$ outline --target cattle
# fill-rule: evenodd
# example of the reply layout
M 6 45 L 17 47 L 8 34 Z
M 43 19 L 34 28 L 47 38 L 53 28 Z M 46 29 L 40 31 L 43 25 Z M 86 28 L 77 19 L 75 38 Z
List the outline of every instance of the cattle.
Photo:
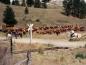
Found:
M 60 35 L 58 34 L 63 33 L 71 30 L 78 31 L 85 31 L 85 27 L 81 26 L 76 24 L 77 25 L 61 25 L 47 26 L 43 26 L 39 27 L 37 26 L 33 26 L 33 30 L 31 31 L 34 33 L 41 34 L 45 35 L 43 34 L 49 34 L 49 35 L 53 34 Z M 12 35 L 16 37 L 17 39 L 17 37 L 21 37 L 27 33 L 28 31 L 28 27 L 24 27 L 26 28 L 15 28 L 7 29 L 7 32 L 12 32 Z

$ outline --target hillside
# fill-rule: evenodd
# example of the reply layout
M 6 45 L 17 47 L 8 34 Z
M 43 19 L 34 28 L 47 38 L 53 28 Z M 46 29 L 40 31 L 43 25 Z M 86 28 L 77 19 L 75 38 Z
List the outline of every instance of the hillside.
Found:
M 33 7 L 29 8 L 29 14 L 27 16 L 27 20 L 29 21 L 25 22 L 27 21 L 22 20 L 24 19 L 24 11 L 25 7 L 17 6 L 15 6 L 11 5 L 11 6 L 13 9 L 15 13 L 17 21 L 18 21 L 18 26 L 24 26 L 27 25 L 25 24 L 30 22 L 29 19 L 33 20 L 32 21 L 32 24 L 33 22 L 36 26 L 39 25 L 37 26 L 46 25 L 50 25 L 63 24 L 80 24 L 86 26 L 86 19 L 80 19 L 70 16 L 68 17 L 60 13 L 63 12 L 63 8 L 62 7 L 58 7 L 54 8 L 56 7 L 52 8 L 54 7 L 49 7 L 48 9 L 34 8 Z M 3 13 L 5 9 L 5 5 L 0 3 L 0 23 L 2 23 L 3 15 Z M 40 21 L 37 21 L 38 20 Z

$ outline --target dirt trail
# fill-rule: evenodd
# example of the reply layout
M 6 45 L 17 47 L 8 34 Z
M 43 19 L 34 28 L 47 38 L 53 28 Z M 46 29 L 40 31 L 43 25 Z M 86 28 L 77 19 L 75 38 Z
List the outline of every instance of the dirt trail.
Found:
M 56 40 L 44 39 L 38 39 L 34 38 L 32 41 L 32 44 L 38 43 L 41 44 L 50 44 L 61 47 L 71 47 L 75 48 L 80 47 L 84 47 L 86 43 L 86 41 L 75 41 L 71 42 L 67 40 Z M 13 39 L 13 42 L 23 44 L 29 44 L 30 40 L 29 38 L 21 38 L 19 39 Z
M 38 43 L 41 44 L 50 44 L 61 47 L 71 47 L 75 48 L 80 47 L 84 47 L 86 45 L 86 41 L 74 41 L 70 42 L 70 41 L 64 39 L 60 40 L 55 40 L 45 39 L 41 39 L 33 38 L 32 40 L 32 44 Z M 27 44 L 29 44 L 30 40 L 29 38 L 19 38 L 17 39 L 13 38 L 13 43 Z M 5 40 L 7 38 L 5 37 L 0 37 L 0 40 Z

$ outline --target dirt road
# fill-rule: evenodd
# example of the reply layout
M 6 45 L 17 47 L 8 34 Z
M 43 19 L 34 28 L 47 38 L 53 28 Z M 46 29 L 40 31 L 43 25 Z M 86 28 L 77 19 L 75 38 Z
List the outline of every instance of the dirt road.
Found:
M 38 39 L 34 38 L 32 41 L 32 44 L 38 43 L 41 44 L 50 44 L 61 47 L 71 47 L 75 48 L 80 47 L 84 47 L 86 45 L 86 41 L 73 41 L 71 42 L 67 40 L 56 40 L 44 39 Z M 13 39 L 13 42 L 16 43 L 25 44 L 29 44 L 30 40 L 29 38 L 21 38 L 17 39 Z
M 86 45 L 86 41 L 71 41 L 71 42 L 67 40 L 63 39 L 59 40 L 55 40 L 45 39 L 41 39 L 33 38 L 32 40 L 32 44 L 38 43 L 41 44 L 50 44 L 61 47 L 71 47 L 75 48 L 80 47 L 84 47 Z M 25 44 L 29 44 L 30 43 L 30 39 L 28 38 L 19 38 L 17 39 L 13 38 L 13 42 L 16 43 Z M 0 41 L 1 40 L 7 39 L 4 37 L 0 37 Z

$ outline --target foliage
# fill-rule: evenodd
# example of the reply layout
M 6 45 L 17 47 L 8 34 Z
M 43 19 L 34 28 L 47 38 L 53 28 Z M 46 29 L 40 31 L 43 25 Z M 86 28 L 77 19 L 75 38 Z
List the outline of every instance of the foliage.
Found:
M 34 5 L 35 8 L 40 8 L 41 7 L 41 3 L 40 0 L 35 0 Z
M 43 49 L 44 48 L 39 48 L 38 53 L 40 54 L 44 54 Z
M 29 7 L 25 7 L 25 14 L 28 14 L 29 13 L 28 8 Z
M 22 2 L 21 6 L 25 6 L 25 0 L 22 0 Z
M 77 0 L 64 0 L 63 3 L 64 10 L 66 15 L 68 16 L 71 15 L 75 17 L 81 18 L 85 18 L 86 14 L 86 5 L 85 1 Z
M 12 5 L 15 5 L 15 1 L 13 0 L 12 3 Z
M 10 4 L 10 0 L 0 0 L 0 2 L 4 3 L 5 4 Z
M 26 2 L 29 7 L 32 7 L 30 6 L 34 5 L 34 0 L 27 0 Z
M 7 6 L 5 11 L 4 12 L 3 16 L 4 16 L 3 21 L 6 25 L 15 26 L 13 25 L 17 24 L 17 22 L 15 18 L 15 15 L 11 7 L 9 6 Z
M 77 58 L 86 59 L 86 55 L 82 54 L 83 53 L 80 53 L 76 54 L 75 58 Z
M 13 0 L 12 3 L 12 5 L 19 5 L 19 1 L 17 0 Z
M 19 1 L 17 0 L 15 0 L 15 5 L 19 5 Z
M 47 1 L 48 0 L 42 0 L 42 6 L 43 8 L 47 8 L 47 3 L 46 5 Z

